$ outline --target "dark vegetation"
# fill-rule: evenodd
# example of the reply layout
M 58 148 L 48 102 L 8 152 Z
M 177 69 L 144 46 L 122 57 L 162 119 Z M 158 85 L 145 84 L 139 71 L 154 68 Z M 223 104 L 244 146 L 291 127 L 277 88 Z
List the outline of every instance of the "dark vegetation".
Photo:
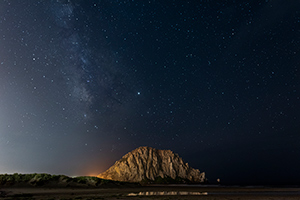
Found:
M 140 184 L 122 182 L 107 180 L 95 177 L 85 176 L 76 177 L 72 178 L 64 175 L 53 175 L 44 173 L 40 174 L 35 173 L 33 174 L 20 174 L 17 173 L 13 174 L 0 174 L 0 186 L 5 187 L 111 187 L 118 186 L 116 187 L 123 186 L 137 186 Z

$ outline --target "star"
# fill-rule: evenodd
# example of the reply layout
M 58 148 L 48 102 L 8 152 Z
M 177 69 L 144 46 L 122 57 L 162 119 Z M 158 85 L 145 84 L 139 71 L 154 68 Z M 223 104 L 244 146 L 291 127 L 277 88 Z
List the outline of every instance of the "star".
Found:
M 266 1 L 241 3 L 205 1 L 172 1 L 172 7 L 165 1 L 146 3 L 142 1 L 82 1 L 60 0 L 28 2 L 10 1 L 0 1 L 0 154 L 1 160 L 0 173 L 39 171 L 70 174 L 85 174 L 82 170 L 86 165 L 95 165 L 102 169 L 107 168 L 123 154 L 139 146 L 147 146 L 169 149 L 183 155 L 193 163 L 194 167 L 207 172 L 208 178 L 222 175 L 223 182 L 253 180 L 258 177 L 266 181 L 279 171 L 290 172 L 272 179 L 278 184 L 284 180 L 298 182 L 300 175 L 297 170 L 300 165 L 299 157 L 300 125 L 300 97 L 298 43 L 298 32 L 300 4 L 296 1 Z M 90 154 L 100 149 L 102 154 Z M 246 172 L 257 171 L 257 176 Z M 229 154 L 231 162 L 226 162 Z M 54 147 L 51 151 L 46 147 Z

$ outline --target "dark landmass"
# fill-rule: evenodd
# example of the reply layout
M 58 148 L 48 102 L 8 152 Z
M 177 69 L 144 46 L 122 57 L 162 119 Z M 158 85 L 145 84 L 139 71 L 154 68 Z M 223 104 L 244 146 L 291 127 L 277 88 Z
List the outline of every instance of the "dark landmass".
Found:
M 169 177 L 159 178 L 155 181 L 151 180 L 144 185 L 137 183 L 131 183 L 107 180 L 95 177 L 84 176 L 72 178 L 64 175 L 36 174 L 15 174 L 10 175 L 6 174 L 0 175 L 0 199 L 9 200 L 76 200 L 80 199 L 84 200 L 101 199 L 114 200 L 118 199 L 129 200 L 138 200 L 142 199 L 151 200 L 156 199 L 173 200 L 177 199 L 194 200 L 198 199 L 205 200 L 236 200 L 240 199 L 253 200 L 257 199 L 264 200 L 276 200 L 289 199 L 293 200 L 300 199 L 300 189 L 298 186 L 288 187 L 244 186 L 231 186 L 195 184 L 170 184 L 179 181 Z
M 14 174 L 4 174 L 0 175 L 0 187 L 45 187 L 52 188 L 50 187 L 59 188 L 71 187 L 74 188 L 94 188 L 101 187 L 99 188 L 112 187 L 137 187 L 141 185 L 138 183 L 130 183 L 117 181 L 107 180 L 95 177 L 87 176 L 74 177 L 70 177 L 63 175 L 53 175 L 44 173 L 38 174 L 37 173 L 31 174 L 20 174 L 16 173 Z

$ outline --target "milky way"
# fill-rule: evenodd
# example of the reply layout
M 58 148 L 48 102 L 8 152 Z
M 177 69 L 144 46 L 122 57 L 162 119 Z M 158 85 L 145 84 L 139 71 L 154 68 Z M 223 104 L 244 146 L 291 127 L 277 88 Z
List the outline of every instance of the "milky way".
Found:
M 277 0 L 272 1 L 240 2 L 167 1 L 88 1 L 56 0 L 43 1 L 2 0 L 0 6 L 0 173 L 29 172 L 42 172 L 71 175 L 94 175 L 103 171 L 129 151 L 140 146 L 148 146 L 164 149 L 170 149 L 182 156 L 191 166 L 207 172 L 207 177 L 213 181 L 218 178 L 229 183 L 279 183 L 296 182 L 299 165 L 300 118 L 299 45 L 300 4 L 295 1 L 289 2 Z

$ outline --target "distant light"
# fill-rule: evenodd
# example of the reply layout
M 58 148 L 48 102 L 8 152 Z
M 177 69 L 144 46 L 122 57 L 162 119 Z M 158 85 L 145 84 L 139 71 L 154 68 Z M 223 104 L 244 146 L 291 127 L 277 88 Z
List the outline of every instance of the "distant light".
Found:
M 138 92 L 136 93 L 139 95 L 142 93 Z

